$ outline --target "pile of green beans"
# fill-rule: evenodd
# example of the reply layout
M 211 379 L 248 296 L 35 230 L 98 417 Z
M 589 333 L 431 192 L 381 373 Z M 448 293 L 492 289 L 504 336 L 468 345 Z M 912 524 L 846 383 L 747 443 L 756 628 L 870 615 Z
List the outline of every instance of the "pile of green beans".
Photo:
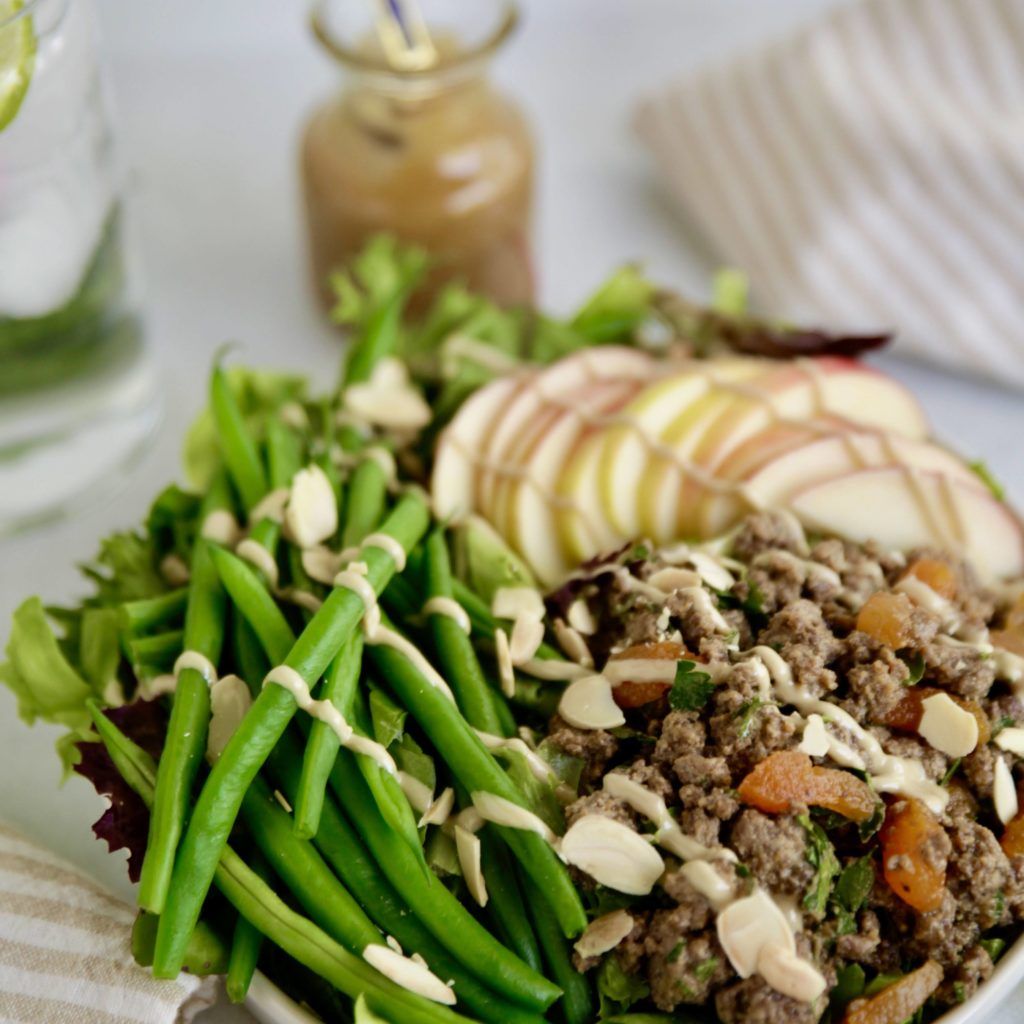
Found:
M 477 733 L 515 736 L 516 717 L 481 662 L 478 647 L 488 651 L 497 627 L 488 605 L 451 571 L 448 527 L 435 523 L 420 491 L 395 485 L 358 432 L 346 426 L 334 431 L 332 405 L 323 407 L 319 434 L 268 414 L 256 431 L 246 420 L 222 368 L 214 369 L 210 395 L 221 467 L 200 504 L 187 586 L 121 606 L 122 650 L 131 665 L 167 672 L 183 651 L 201 655 L 222 675 L 235 672 L 251 690 L 253 702 L 219 756 L 207 755 L 212 682 L 193 666 L 177 671 L 163 752 L 156 763 L 92 703 L 96 731 L 121 776 L 151 810 L 139 905 L 159 919 L 147 921 L 154 976 L 174 978 L 183 967 L 196 929 L 210 930 L 208 894 L 215 887 L 235 910 L 224 941 L 229 997 L 242 1000 L 269 942 L 350 998 L 363 994 L 370 1009 L 394 1024 L 468 1021 L 542 1024 L 551 1011 L 570 1024 L 583 1024 L 592 1017 L 590 984 L 572 968 L 570 942 L 587 924 L 581 899 L 565 867 L 543 837 L 531 831 L 486 824 L 479 835 L 489 903 L 481 912 L 428 865 L 426 835 L 397 777 L 365 753 L 353 753 L 326 722 L 303 715 L 288 688 L 262 684 L 271 666 L 287 666 L 300 676 L 317 700 L 332 703 L 359 736 L 380 740 L 369 712 L 370 682 L 391 697 L 438 773 L 436 792 L 451 784 L 463 809 L 476 791 L 488 792 L 530 810 L 530 801 Z M 339 526 L 328 547 L 352 551 L 381 607 L 382 626 L 412 640 L 452 690 L 453 701 L 404 650 L 378 643 L 364 634 L 365 598 L 352 588 L 314 583 L 303 568 L 303 554 L 276 518 L 252 514 L 270 491 L 288 488 L 297 471 L 312 462 L 324 469 L 337 499 Z M 454 1010 L 392 983 L 362 958 L 366 947 L 395 941 L 455 990 Z M 213 512 L 230 512 L 278 565 L 274 580 L 202 532 Z M 346 385 L 368 379 L 376 360 L 394 350 L 397 321 L 391 308 L 372 321 L 350 365 Z M 470 634 L 451 615 L 421 612 L 431 597 L 457 601 L 469 615 Z M 372 532 L 387 535 L 407 556 L 372 543 L 362 544 Z M 298 591 L 310 598 L 300 607 L 288 600 Z M 562 657 L 545 643 L 537 657 Z

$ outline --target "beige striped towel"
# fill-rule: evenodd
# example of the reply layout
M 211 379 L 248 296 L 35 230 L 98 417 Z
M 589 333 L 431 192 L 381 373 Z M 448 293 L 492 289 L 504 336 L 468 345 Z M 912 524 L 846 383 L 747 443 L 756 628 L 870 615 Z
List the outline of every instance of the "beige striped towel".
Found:
M 792 37 L 682 79 L 641 103 L 637 119 L 638 133 L 654 154 L 670 190 L 725 263 L 747 270 L 763 311 L 789 320 L 855 329 L 896 328 L 901 351 L 1024 387 L 1024 0 L 864 0 L 835 9 Z
M 215 981 L 183 975 L 175 982 L 158 981 L 132 961 L 129 938 L 135 910 L 106 892 L 72 866 L 0 824 L 0 1021 L 39 1024 L 183 1024 L 215 1001 Z

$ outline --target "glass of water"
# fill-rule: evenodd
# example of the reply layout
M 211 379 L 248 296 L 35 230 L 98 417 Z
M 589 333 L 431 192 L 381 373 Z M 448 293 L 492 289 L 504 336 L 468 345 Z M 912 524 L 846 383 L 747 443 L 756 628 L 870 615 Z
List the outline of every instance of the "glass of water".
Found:
M 75 511 L 90 500 L 110 492 L 137 458 L 159 419 L 154 375 L 134 301 L 124 243 L 123 209 L 105 91 L 97 57 L 95 12 L 90 0 L 0 0 L 0 165 L 0 534 Z

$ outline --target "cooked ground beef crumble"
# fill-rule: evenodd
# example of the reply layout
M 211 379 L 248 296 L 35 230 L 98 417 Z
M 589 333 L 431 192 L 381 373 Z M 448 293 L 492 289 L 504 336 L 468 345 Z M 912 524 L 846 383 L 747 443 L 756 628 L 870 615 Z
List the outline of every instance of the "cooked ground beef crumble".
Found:
M 820 540 L 807 550 L 787 519 L 757 513 L 735 534 L 723 559 L 736 581 L 716 600 L 734 634 L 728 638 L 687 594 L 667 594 L 663 601 L 631 580 L 645 581 L 668 563 L 642 548 L 620 553 L 609 563 L 593 562 L 550 600 L 552 609 L 563 616 L 571 600 L 585 600 L 598 627 L 588 641 L 597 667 L 625 648 L 675 641 L 698 663 L 733 666 L 698 711 L 672 709 L 667 689 L 639 707 L 625 707 L 626 726 L 611 731 L 577 729 L 556 715 L 549 724 L 547 740 L 582 763 L 580 796 L 565 809 L 568 825 L 588 814 L 604 815 L 640 832 L 652 829 L 629 805 L 600 788 L 607 773 L 620 770 L 662 797 L 685 833 L 710 846 L 728 846 L 739 863 L 713 862 L 742 891 L 754 881 L 802 918 L 797 949 L 817 967 L 831 988 L 839 981 L 856 995 L 876 977 L 910 972 L 931 960 L 941 965 L 945 979 L 929 1001 L 925 1020 L 970 996 L 990 972 L 1003 945 L 1017 936 L 1024 916 L 1024 856 L 1007 857 L 999 842 L 1004 829 L 993 807 L 994 763 L 1003 756 L 1016 777 L 1024 777 L 1018 756 L 986 743 L 962 759 L 950 758 L 911 730 L 891 727 L 892 712 L 913 686 L 933 688 L 979 705 L 993 738 L 1002 728 L 1024 726 L 1024 706 L 982 648 L 950 642 L 938 613 L 915 605 L 906 616 L 904 641 L 897 649 L 858 629 L 858 611 L 874 594 L 892 590 L 918 559 L 942 560 L 956 575 L 951 602 L 968 633 L 1000 627 L 1000 603 L 964 567 L 931 550 L 901 555 L 833 539 Z M 950 798 L 923 858 L 946 879 L 941 901 L 935 910 L 917 911 L 892 890 L 883 871 L 878 825 L 901 796 L 880 797 L 878 820 L 863 828 L 819 807 L 793 806 L 786 813 L 767 813 L 745 803 L 736 790 L 747 775 L 774 752 L 797 749 L 803 723 L 792 708 L 761 699 L 755 666 L 742 658 L 755 644 L 772 648 L 790 665 L 795 683 L 846 710 L 879 741 L 887 754 L 918 759 L 929 779 L 946 787 Z M 666 854 L 666 872 L 650 897 L 618 900 L 580 873 L 579 883 L 593 893 L 595 912 L 627 904 L 636 922 L 633 932 L 605 957 L 576 958 L 579 970 L 599 970 L 608 958 L 649 990 L 649 1003 L 664 1011 L 703 1004 L 714 1008 L 722 1024 L 815 1024 L 829 1009 L 827 996 L 809 1005 L 780 994 L 757 975 L 740 980 L 718 942 L 713 909 Z M 809 838 L 817 823 L 838 860 L 823 907 L 811 901 L 821 871 Z M 840 874 L 865 858 L 874 876 L 854 906 L 845 908 L 835 886 Z M 814 765 L 836 769 L 826 757 L 813 757 Z

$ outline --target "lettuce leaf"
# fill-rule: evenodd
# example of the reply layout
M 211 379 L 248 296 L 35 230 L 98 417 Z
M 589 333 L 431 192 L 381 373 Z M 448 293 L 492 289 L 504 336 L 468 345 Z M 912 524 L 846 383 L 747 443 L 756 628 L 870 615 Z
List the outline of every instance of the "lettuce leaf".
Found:
M 657 288 L 634 265 L 627 265 L 614 273 L 585 303 L 568 324 L 588 344 L 626 343 L 631 340 L 636 330 L 650 317 Z
M 420 280 L 429 263 L 425 250 L 400 242 L 392 236 L 383 234 L 373 237 L 353 260 L 348 268 L 337 270 L 330 275 L 329 284 L 336 297 L 336 303 L 331 313 L 332 318 L 337 324 L 360 325 L 401 294 L 408 293 Z

